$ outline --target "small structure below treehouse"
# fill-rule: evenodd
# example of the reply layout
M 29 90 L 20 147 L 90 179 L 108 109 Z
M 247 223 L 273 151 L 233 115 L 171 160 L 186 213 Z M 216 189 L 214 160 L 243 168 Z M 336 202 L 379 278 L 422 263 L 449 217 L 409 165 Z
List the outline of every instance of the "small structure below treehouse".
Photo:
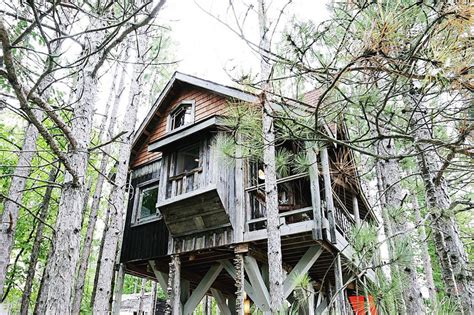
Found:
M 246 293 L 247 301 L 265 313 L 269 311 L 266 215 L 264 187 L 265 175 L 261 164 L 243 158 L 229 164 L 221 158 L 213 144 L 220 133 L 226 133 L 225 118 L 231 102 L 259 103 L 258 97 L 237 89 L 176 72 L 155 103 L 139 129 L 134 141 L 131 159 L 130 194 L 121 255 L 121 261 L 129 274 L 156 279 L 167 293 L 172 293 L 169 298 L 173 314 L 191 314 L 203 297 L 211 293 L 223 314 L 235 314 L 236 299 L 243 299 L 243 294 L 236 294 L 236 283 L 240 284 L 239 290 Z M 330 306 L 331 295 L 337 292 L 338 307 L 346 307 L 352 292 L 343 287 L 343 279 L 348 279 L 359 267 L 348 238 L 354 226 L 375 220 L 360 188 L 352 152 L 345 148 L 328 143 L 320 143 L 318 151 L 308 149 L 309 143 L 288 140 L 278 145 L 277 150 L 286 150 L 294 154 L 306 152 L 311 165 L 308 172 L 299 173 L 292 170 L 280 175 L 277 181 L 282 242 L 283 265 L 287 275 L 284 284 L 285 297 L 290 301 L 296 285 L 295 279 L 305 273 L 310 277 L 308 314 L 318 313 Z M 347 137 L 343 128 L 326 127 L 325 131 L 338 138 Z M 348 288 L 356 288 L 358 283 L 350 283 Z M 342 269 L 342 263 L 352 267 Z

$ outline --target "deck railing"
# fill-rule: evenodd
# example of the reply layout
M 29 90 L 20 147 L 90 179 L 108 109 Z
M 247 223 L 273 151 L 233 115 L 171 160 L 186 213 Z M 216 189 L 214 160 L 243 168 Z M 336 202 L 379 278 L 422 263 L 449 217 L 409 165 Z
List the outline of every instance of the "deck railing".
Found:
M 197 168 L 197 169 L 174 176 L 169 177 L 167 185 L 167 191 L 166 198 L 172 198 L 185 193 L 198 189 L 200 186 L 200 178 L 202 175 L 202 168 Z
M 311 197 L 309 189 L 309 179 L 306 173 L 286 177 L 277 180 L 279 202 L 280 224 L 290 224 L 314 219 L 311 204 Z M 249 207 L 249 211 L 247 214 L 248 231 L 254 231 L 266 228 L 266 216 L 265 197 L 264 184 L 260 184 L 246 189 L 248 195 Z
M 335 203 L 335 210 L 334 217 L 336 225 L 336 226 L 341 233 L 345 236 L 349 234 L 352 228 L 355 224 L 355 220 L 353 216 L 348 210 L 344 204 L 337 195 L 337 194 L 334 193 L 333 195 Z

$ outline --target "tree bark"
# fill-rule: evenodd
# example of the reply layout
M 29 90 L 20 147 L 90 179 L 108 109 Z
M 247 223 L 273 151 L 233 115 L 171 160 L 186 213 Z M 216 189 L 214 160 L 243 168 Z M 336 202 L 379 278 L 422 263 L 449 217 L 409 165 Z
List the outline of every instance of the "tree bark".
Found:
M 267 217 L 268 251 L 269 275 L 270 299 L 270 308 L 273 314 L 280 311 L 284 300 L 283 291 L 283 279 L 282 256 L 278 201 L 278 195 L 276 177 L 275 146 L 275 134 L 272 114 L 273 110 L 270 103 L 269 97 L 271 90 L 271 75 L 272 70 L 268 57 L 268 53 L 270 50 L 270 42 L 268 36 L 268 27 L 266 13 L 267 8 L 264 0 L 258 0 L 258 11 L 260 34 L 261 74 L 261 96 L 263 133 L 264 141 L 263 158 L 265 178 L 265 203 Z
M 181 285 L 180 287 L 181 281 L 181 268 L 180 257 L 177 255 L 171 255 L 171 261 L 169 264 L 169 274 L 168 278 L 167 299 L 167 304 L 165 312 L 168 315 L 181 314 Z
M 403 202 L 405 198 L 401 185 L 401 175 L 402 171 L 397 161 L 393 159 L 388 160 L 378 160 L 378 168 L 382 186 L 385 202 L 383 205 L 383 211 L 388 213 L 384 218 L 387 224 L 392 225 L 396 232 L 403 232 L 403 237 L 410 247 L 412 238 L 409 235 L 407 220 L 408 215 L 403 208 Z M 413 255 L 412 257 L 413 250 L 408 250 L 408 263 L 401 265 L 396 262 L 391 262 L 398 265 L 398 271 L 404 275 L 403 282 L 407 284 L 402 287 L 403 298 L 407 314 L 421 314 L 425 312 L 423 300 L 419 285 L 417 281 L 416 266 Z M 395 145 L 392 140 L 382 140 L 378 145 L 379 154 L 390 156 L 395 155 Z M 398 236 L 391 240 L 392 244 L 397 242 L 397 240 L 402 240 L 402 236 Z M 386 232 L 391 233 L 391 231 Z
M 30 260 L 24 287 L 21 301 L 20 314 L 28 314 L 29 303 L 37 264 L 40 252 L 40 249 L 43 238 L 44 221 L 46 221 L 49 210 L 49 206 L 53 189 L 53 186 L 48 186 L 44 194 L 42 203 L 40 207 L 38 224 L 35 239 L 31 251 Z M 51 182 L 55 182 L 59 169 L 53 166 L 50 171 L 48 181 Z
M 53 314 L 69 314 L 71 310 L 71 300 L 75 277 L 75 272 L 79 256 L 80 242 L 80 234 L 82 218 L 82 211 L 85 195 L 85 180 L 89 157 L 88 150 L 93 122 L 93 114 L 98 88 L 98 80 L 95 68 L 100 61 L 100 54 L 96 53 L 90 55 L 87 62 L 79 75 L 78 86 L 76 94 L 78 100 L 74 108 L 71 129 L 77 145 L 68 149 L 70 165 L 75 172 L 76 182 L 70 172 L 66 173 L 58 212 L 56 228 L 56 235 L 48 273 L 48 291 L 46 303 L 46 312 Z M 95 50 L 102 42 L 106 35 L 105 32 L 92 32 L 86 34 L 84 42 L 87 47 L 83 53 Z M 93 18 L 91 25 L 92 30 L 103 25 L 104 20 Z
M 100 206 L 103 185 L 105 180 L 105 176 L 109 159 L 109 155 L 111 151 L 111 143 L 103 148 L 103 152 L 101 155 L 101 159 L 99 168 L 99 172 L 95 186 L 89 217 L 89 221 L 87 227 L 78 268 L 75 287 L 72 310 L 72 314 L 79 314 L 82 300 L 85 280 L 88 267 L 90 254 L 92 247 L 93 236 L 97 220 L 98 211 Z M 115 94 L 114 91 L 114 87 L 111 88 L 111 93 L 109 101 L 105 111 L 106 114 L 101 124 L 99 131 L 99 139 L 103 142 L 109 141 L 113 137 L 117 116 L 118 109 L 120 102 L 120 97 L 124 88 L 124 77 L 123 72 L 118 81 L 116 75 L 113 80 L 119 82 Z M 110 115 L 110 120 L 105 137 L 102 134 L 105 127 L 108 111 L 109 103 L 113 103 Z M 125 52 L 125 60 L 127 60 L 127 55 Z
M 146 278 L 143 278 L 142 281 L 140 290 L 140 294 L 139 307 L 138 313 L 141 314 L 143 313 L 143 304 L 145 296 L 145 292 L 146 280 L 147 282 Z
M 99 313 L 108 312 L 108 302 L 111 292 L 110 282 L 109 280 L 112 276 L 118 249 L 123 229 L 123 218 L 126 208 L 125 202 L 127 194 L 126 190 L 129 160 L 131 149 L 139 102 L 142 91 L 142 74 L 146 64 L 144 56 L 138 51 L 136 59 L 141 61 L 142 66 L 134 66 L 131 88 L 130 89 L 129 104 L 126 116 L 123 121 L 123 125 L 122 130 L 127 132 L 124 136 L 119 146 L 119 151 L 118 164 L 114 186 L 111 193 L 109 205 L 110 217 L 109 225 L 105 235 L 104 248 L 102 256 L 101 268 L 98 279 L 97 287 L 98 287 L 94 303 L 94 312 Z M 138 37 L 137 47 L 143 48 L 146 47 L 146 39 L 141 33 Z M 145 48 L 142 53 L 146 52 Z
M 468 267 L 468 259 L 462 242 L 459 233 L 458 225 L 451 211 L 451 202 L 445 177 L 436 180 L 442 162 L 434 146 L 422 140 L 432 139 L 432 125 L 428 118 L 428 109 L 424 106 L 421 93 L 416 89 L 412 87 L 409 92 L 404 95 L 405 106 L 413 115 L 410 121 L 411 133 L 415 139 L 414 145 L 418 153 L 417 159 L 425 189 L 427 206 L 430 212 L 433 239 L 435 244 L 436 252 L 442 268 L 442 275 L 447 295 L 457 300 L 462 311 L 466 314 L 474 314 L 474 285 L 471 272 Z
M 437 302 L 436 289 L 433 277 L 433 267 L 431 261 L 431 257 L 428 251 L 427 237 L 424 224 L 421 217 L 417 196 L 414 193 L 413 198 L 413 203 L 415 215 L 415 219 L 418 226 L 419 242 L 420 249 L 421 253 L 421 258 L 423 263 L 426 285 L 428 287 L 431 310 L 435 310 L 437 307 Z
M 104 229 L 102 233 L 101 242 L 98 250 L 98 254 L 95 272 L 94 280 L 93 285 L 93 289 L 91 295 L 90 306 L 93 307 L 97 290 L 97 285 L 100 272 L 102 257 L 104 246 L 106 231 L 107 231 L 110 217 L 110 213 L 108 208 L 107 207 L 106 216 L 104 220 Z
M 8 198 L 5 202 L 0 225 L 0 243 L 4 248 L 0 253 L 0 301 L 3 296 L 4 283 L 9 263 L 13 242 L 14 235 L 15 235 L 19 211 L 27 178 L 30 173 L 32 160 L 35 155 L 36 145 L 39 133 L 37 128 L 31 123 L 28 123 L 25 132 L 25 136 L 21 151 L 20 151 L 17 165 L 22 167 L 16 167 L 13 173 L 12 179 L 8 193 Z M 43 99 L 49 99 L 51 91 L 48 86 L 54 81 L 54 77 L 48 73 L 38 85 L 38 90 L 42 92 Z M 51 48 L 53 55 L 58 53 L 61 46 L 62 40 L 58 40 L 53 43 Z M 33 110 L 33 114 L 39 122 L 45 116 L 43 111 L 39 110 Z
M 1 221 L 0 238 L 0 244 L 2 244 L 3 249 L 0 253 L 0 300 L 3 298 L 3 290 L 8 268 L 10 261 L 10 257 L 20 209 L 19 204 L 21 204 L 24 189 L 26 184 L 26 180 L 31 170 L 31 163 L 35 153 L 38 132 L 36 128 L 33 124 L 28 124 L 25 134 L 25 137 L 20 154 L 19 153 L 18 165 L 23 166 L 15 168 L 12 178 L 8 194 L 8 198 L 5 202 Z
M 157 294 L 157 283 L 156 281 L 152 281 L 152 286 L 151 290 L 152 294 L 151 299 L 151 304 L 149 312 L 149 314 L 154 315 L 155 313 L 156 306 Z
M 114 290 L 115 291 L 114 298 L 112 304 L 112 314 L 116 315 L 120 314 L 122 298 L 122 293 L 123 289 L 125 272 L 124 265 L 120 264 L 115 283 Z M 142 300 L 140 300 L 140 303 L 142 303 Z M 145 277 L 144 280 L 146 280 Z

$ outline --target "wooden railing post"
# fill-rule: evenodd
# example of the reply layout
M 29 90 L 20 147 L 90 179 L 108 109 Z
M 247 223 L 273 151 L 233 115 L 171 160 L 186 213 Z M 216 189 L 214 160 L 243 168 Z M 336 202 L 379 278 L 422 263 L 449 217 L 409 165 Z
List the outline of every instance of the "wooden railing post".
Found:
M 242 158 L 242 148 L 240 144 L 241 136 L 237 135 L 236 141 L 237 141 L 236 151 L 235 176 L 235 191 L 236 195 L 235 204 L 235 228 L 234 226 L 235 235 L 234 240 L 238 243 L 243 241 L 243 236 L 245 229 L 244 225 L 246 224 L 246 217 L 244 183 L 244 162 Z
M 358 201 L 357 196 L 353 195 L 352 201 L 353 203 L 353 211 L 355 219 L 356 227 L 360 229 L 361 223 L 359 211 Z
M 328 153 L 326 145 L 321 148 L 321 160 L 325 192 L 325 196 L 327 208 L 327 215 L 329 223 L 329 229 L 330 241 L 333 243 L 337 243 L 336 236 L 336 231 L 334 215 L 335 208 L 334 205 L 330 175 L 330 170 Z

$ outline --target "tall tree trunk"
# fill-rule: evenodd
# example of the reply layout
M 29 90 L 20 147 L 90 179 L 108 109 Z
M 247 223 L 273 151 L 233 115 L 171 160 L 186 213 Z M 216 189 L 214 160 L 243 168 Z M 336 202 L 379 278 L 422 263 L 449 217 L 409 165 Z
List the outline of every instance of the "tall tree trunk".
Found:
M 149 314 L 153 315 L 155 314 L 157 295 L 157 283 L 156 281 L 152 281 L 152 286 L 151 290 L 152 294 L 151 299 L 151 303 L 150 307 Z
M 53 250 L 52 244 L 50 244 L 50 246 L 46 259 L 46 263 L 42 273 L 40 284 L 38 291 L 38 294 L 36 299 L 35 306 L 33 313 L 34 314 L 45 314 L 46 302 L 47 295 L 48 289 L 48 271 L 50 262 L 49 258 L 51 257 Z M 53 243 L 55 242 L 50 242 Z
M 0 238 L 0 243 L 3 249 L 0 252 L 0 301 L 3 296 L 3 289 L 7 273 L 7 269 L 9 265 L 11 252 L 18 219 L 19 211 L 27 178 L 31 169 L 31 163 L 35 153 L 38 132 L 35 126 L 31 123 L 26 127 L 25 137 L 19 157 L 17 165 L 22 166 L 15 168 L 12 178 L 8 194 L 8 198 L 5 202 L 1 221 Z M 42 117 L 43 113 L 38 113 L 38 116 Z
M 123 286 L 124 282 L 125 270 L 124 264 L 120 264 L 119 269 L 118 269 L 116 278 L 115 283 L 112 281 L 113 288 L 114 292 L 112 304 L 112 314 L 117 315 L 119 315 L 121 307 L 122 299 Z
M 37 129 L 32 123 L 28 123 L 25 132 L 25 136 L 21 151 L 20 151 L 17 165 L 22 167 L 16 167 L 13 173 L 12 179 L 8 193 L 8 197 L 5 202 L 0 225 L 0 243 L 4 249 L 0 253 L 0 300 L 2 299 L 4 283 L 10 259 L 14 236 L 15 235 L 20 206 L 22 199 L 27 177 L 30 173 L 32 160 L 36 153 L 36 144 L 39 133 Z M 39 84 L 38 88 L 44 99 L 48 100 L 51 94 L 50 85 L 54 80 L 53 74 L 47 74 Z M 57 40 L 52 45 L 51 49 L 54 56 L 60 51 L 62 40 Z M 45 116 L 43 111 L 39 110 L 33 110 L 34 115 L 39 122 Z
M 100 272 L 102 257 L 103 252 L 104 248 L 105 237 L 109 222 L 110 216 L 109 208 L 107 208 L 105 220 L 104 218 L 104 229 L 102 233 L 101 240 L 98 251 L 97 260 L 94 279 L 92 292 L 91 295 L 90 305 L 92 308 L 95 300 L 97 289 L 97 285 Z
M 283 291 L 283 279 L 282 256 L 278 201 L 278 195 L 276 177 L 275 146 L 275 134 L 272 114 L 274 113 L 269 100 L 271 89 L 271 75 L 272 70 L 268 57 L 268 53 L 270 50 L 269 31 L 267 21 L 266 12 L 267 8 L 264 0 L 258 0 L 258 10 L 260 34 L 261 74 L 261 88 L 262 116 L 264 144 L 263 158 L 265 178 L 265 195 L 267 222 L 268 246 L 269 279 L 270 293 L 270 308 L 273 313 L 279 312 L 282 306 L 284 300 Z
M 66 173 L 58 212 L 56 228 L 56 235 L 53 253 L 50 259 L 50 267 L 48 271 L 48 292 L 46 304 L 46 312 L 53 314 L 70 314 L 72 291 L 74 286 L 75 272 L 79 256 L 80 242 L 80 234 L 82 218 L 82 211 L 85 195 L 85 180 L 89 156 L 88 151 L 88 146 L 90 142 L 93 119 L 93 113 L 98 87 L 98 80 L 95 69 L 100 60 L 100 55 L 96 53 L 89 55 L 87 63 L 79 74 L 78 86 L 76 94 L 78 99 L 73 112 L 74 119 L 72 120 L 71 131 L 75 138 L 76 146 L 69 149 L 70 164 L 78 180 L 74 181 L 72 174 Z M 84 54 L 95 50 L 102 42 L 105 37 L 105 32 L 87 33 L 84 42 L 88 49 L 84 49 Z M 99 26 L 99 19 L 94 18 L 91 24 L 92 30 Z M 104 23 L 102 19 L 100 23 Z
M 427 206 L 430 212 L 433 238 L 435 244 L 436 252 L 442 268 L 442 275 L 447 295 L 458 300 L 460 307 L 465 314 L 474 314 L 474 284 L 471 272 L 468 267 L 468 259 L 460 237 L 457 223 L 454 216 L 451 212 L 451 202 L 448 192 L 447 184 L 443 176 L 437 177 L 442 162 L 434 146 L 425 141 L 433 138 L 432 124 L 429 120 L 428 109 L 424 106 L 421 93 L 416 89 L 412 87 L 409 92 L 404 95 L 405 106 L 413 115 L 410 122 L 411 132 L 415 139 L 414 145 L 418 153 L 417 158 L 425 189 Z
M 402 171 L 397 160 L 392 159 L 388 160 L 378 160 L 378 169 L 383 191 L 381 192 L 384 196 L 384 200 L 383 211 L 389 212 L 384 218 L 387 224 L 392 224 L 395 233 L 403 232 L 403 236 L 397 236 L 391 240 L 392 244 L 404 239 L 407 243 L 407 245 L 411 246 L 412 239 L 409 235 L 407 218 L 409 213 L 405 213 L 403 203 L 406 196 L 404 196 L 401 185 L 401 175 Z M 399 266 L 399 271 L 403 276 L 403 281 L 406 285 L 402 287 L 403 298 L 407 314 L 419 314 L 424 313 L 424 307 L 423 300 L 419 285 L 417 281 L 416 266 L 413 255 L 411 256 L 414 251 L 407 251 L 408 255 L 407 259 L 408 263 Z M 395 145 L 391 139 L 379 141 L 378 152 L 380 155 L 391 156 L 395 156 Z
M 437 302 L 436 289 L 433 277 L 433 267 L 431 261 L 431 257 L 428 251 L 427 237 L 424 224 L 425 224 L 422 219 L 418 202 L 417 197 L 414 193 L 413 195 L 413 206 L 415 215 L 415 219 L 418 226 L 419 242 L 420 249 L 421 253 L 421 258 L 423 262 L 424 272 L 425 276 L 426 284 L 428 288 L 429 296 L 432 310 L 435 310 L 437 306 Z
M 35 239 L 31 251 L 30 260 L 22 296 L 21 303 L 20 314 L 28 314 L 29 303 L 37 264 L 40 252 L 41 242 L 42 244 L 43 236 L 44 222 L 46 221 L 49 210 L 49 206 L 53 189 L 54 187 L 51 185 L 46 188 L 40 208 L 39 215 L 38 214 L 39 219 Z M 59 171 L 59 169 L 53 166 L 50 171 L 48 181 L 51 182 L 55 182 Z
M 72 314 L 79 314 L 82 300 L 84 287 L 90 254 L 92 247 L 93 236 L 97 220 L 98 211 L 100 206 L 103 185 L 105 180 L 105 176 L 109 159 L 109 155 L 111 151 L 111 145 L 108 145 L 103 148 L 103 152 L 101 158 L 98 177 L 95 186 L 89 217 L 89 221 L 87 227 L 78 268 L 75 287 L 72 310 Z M 114 87 L 111 88 L 110 100 L 107 102 L 108 104 L 105 111 L 106 114 L 101 124 L 99 139 L 104 142 L 111 140 L 114 134 L 118 108 L 120 103 L 120 97 L 124 88 L 124 79 L 125 75 L 123 73 L 117 81 L 117 76 L 114 76 L 114 82 L 119 81 L 116 93 L 114 93 Z M 108 112 L 108 106 L 113 103 L 111 112 L 109 125 L 105 137 L 102 136 L 103 130 L 105 130 L 105 126 Z M 127 55 L 125 54 L 125 60 L 127 60 Z M 118 65 L 115 71 L 117 72 Z
M 145 294 L 146 278 L 143 278 L 142 281 L 140 291 L 139 305 L 138 314 L 142 314 L 143 312 L 143 303 L 145 298 Z
M 142 76 L 144 68 L 146 64 L 144 57 L 141 53 L 146 53 L 146 39 L 141 33 L 138 37 L 138 47 L 144 50 L 137 53 L 137 59 L 143 65 L 134 67 L 127 114 L 123 121 L 123 125 L 122 129 L 127 132 L 119 146 L 119 150 L 118 165 L 114 185 L 111 193 L 109 205 L 110 217 L 109 225 L 105 235 L 104 248 L 99 276 L 97 286 L 98 287 L 93 309 L 96 313 L 109 312 L 108 303 L 111 293 L 111 288 L 109 279 L 112 277 L 119 243 L 121 239 L 123 227 L 123 216 L 125 212 L 125 202 L 127 194 L 126 190 L 129 160 L 139 102 L 142 91 Z

